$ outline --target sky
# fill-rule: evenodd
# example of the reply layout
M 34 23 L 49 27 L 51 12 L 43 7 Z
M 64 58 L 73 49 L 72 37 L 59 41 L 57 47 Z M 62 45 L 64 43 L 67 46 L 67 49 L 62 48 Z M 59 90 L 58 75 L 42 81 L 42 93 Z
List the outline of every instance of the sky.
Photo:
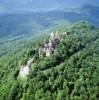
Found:
M 99 4 L 99 0 L 0 0 L 0 13 L 5 13 L 12 12 L 14 13 L 18 11 L 18 12 L 23 11 L 44 11 L 55 10 L 59 10 L 61 8 L 77 7 L 82 6 L 88 4 L 94 5 L 98 5 Z

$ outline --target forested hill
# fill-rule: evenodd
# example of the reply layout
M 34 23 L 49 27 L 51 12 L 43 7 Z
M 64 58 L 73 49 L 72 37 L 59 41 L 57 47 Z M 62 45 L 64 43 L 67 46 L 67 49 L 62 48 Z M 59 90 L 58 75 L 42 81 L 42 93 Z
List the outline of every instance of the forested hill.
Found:
M 78 22 L 68 26 L 58 29 L 56 30 L 59 34 L 63 32 L 67 32 L 70 34 L 66 37 L 62 37 L 60 44 L 56 47 L 53 53 L 50 57 L 39 57 L 38 53 L 33 51 L 34 48 L 39 48 L 40 44 L 41 45 L 47 41 L 47 37 L 46 39 L 38 39 L 37 41 L 28 43 L 18 50 L 17 52 L 9 54 L 0 58 L 0 100 L 98 100 L 99 98 L 99 46 L 99 29 L 93 26 L 86 22 Z M 32 64 L 32 68 L 30 74 L 25 78 L 20 78 L 19 76 L 19 72 L 21 65 L 26 63 L 27 59 L 31 57 L 32 57 L 36 58 Z

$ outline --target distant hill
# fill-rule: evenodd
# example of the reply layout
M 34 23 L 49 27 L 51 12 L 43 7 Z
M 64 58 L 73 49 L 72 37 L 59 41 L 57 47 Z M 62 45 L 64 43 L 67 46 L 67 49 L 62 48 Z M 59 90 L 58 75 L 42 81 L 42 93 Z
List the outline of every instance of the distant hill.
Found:
M 63 20 L 66 25 L 68 21 L 70 23 L 81 20 L 86 20 L 93 24 L 97 26 L 99 26 L 99 18 L 98 20 L 99 14 L 99 7 L 97 6 L 89 5 L 85 5 L 81 7 L 65 8 L 58 11 L 54 11 L 40 12 L 31 12 L 27 11 L 22 13 L 21 15 L 21 13 L 17 14 L 6 14 L 0 15 L 0 37 L 10 36 L 11 37 L 24 35 L 27 36 L 25 35 L 30 35 L 30 34 L 34 35 L 42 31 L 42 30 L 49 29 L 53 29 L 58 26 L 62 23 L 63 23 Z
M 99 1 L 97 0 L 91 1 L 90 3 L 90 0 L 72 0 L 74 1 L 70 0 L 36 0 L 38 1 L 34 0 L 16 0 L 18 1 L 14 0 L 6 0 L 8 1 L 4 0 L 1 0 L 0 5 L 0 13 L 11 13 L 15 14 L 16 13 L 20 13 L 24 11 L 32 11 L 36 12 L 39 11 L 37 12 L 44 11 L 55 11 L 55 10 L 57 11 L 61 9 L 62 8 L 63 10 L 66 6 L 66 8 L 79 7 L 86 5 L 86 4 L 97 5 L 99 4 Z

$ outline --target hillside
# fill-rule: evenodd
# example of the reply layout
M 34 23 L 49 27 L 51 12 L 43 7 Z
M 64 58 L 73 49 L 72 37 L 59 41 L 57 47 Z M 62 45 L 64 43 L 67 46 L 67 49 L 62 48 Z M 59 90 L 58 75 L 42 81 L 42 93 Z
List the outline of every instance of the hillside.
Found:
M 88 22 L 82 21 L 84 22 L 77 22 L 67 26 L 65 26 L 61 28 L 56 28 L 55 33 L 56 30 L 59 35 L 64 32 L 69 32 L 68 36 L 64 37 L 65 36 L 61 37 L 60 43 L 55 47 L 53 52 L 50 56 L 50 57 L 43 56 L 39 57 L 38 50 L 41 45 L 47 42 L 49 37 L 47 33 L 47 36 L 37 37 L 39 38 L 34 41 L 27 41 L 22 48 L 20 48 L 15 51 L 8 51 L 13 53 L 8 53 L 0 58 L 0 100 L 98 100 L 99 98 L 99 46 L 99 29 L 94 26 L 90 25 Z M 29 58 L 34 58 L 33 61 L 30 72 L 28 73 L 30 74 L 25 77 L 19 77 L 19 73 L 21 66 L 21 65 L 25 65 Z

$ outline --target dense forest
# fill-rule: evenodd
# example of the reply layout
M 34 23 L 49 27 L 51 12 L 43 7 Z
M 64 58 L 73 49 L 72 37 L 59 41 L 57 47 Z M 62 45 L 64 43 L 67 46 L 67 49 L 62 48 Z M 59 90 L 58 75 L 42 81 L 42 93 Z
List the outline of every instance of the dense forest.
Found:
M 19 46 L 15 46 L 18 48 L 14 50 L 8 50 L 8 52 L 0 57 L 0 100 L 98 100 L 99 98 L 99 46 L 99 29 L 97 28 L 85 21 L 82 22 L 77 22 L 73 24 L 59 28 L 56 29 L 58 33 L 59 34 L 63 32 L 67 32 L 70 34 L 66 37 L 62 37 L 61 41 L 57 47 L 54 50 L 50 57 L 39 57 L 38 52 L 39 51 L 34 51 L 34 48 L 39 48 L 39 46 L 43 43 L 47 41 L 49 35 L 39 36 L 37 39 L 28 41 L 25 41 L 24 45 Z M 25 78 L 19 77 L 19 72 L 21 65 L 25 64 L 26 62 L 30 57 L 34 57 L 35 58 L 33 63 L 32 64 L 32 68 L 29 75 Z M 5 46 L 2 50 L 1 54 L 2 54 L 3 50 L 5 50 Z M 20 42 L 18 42 L 17 45 L 20 45 Z

